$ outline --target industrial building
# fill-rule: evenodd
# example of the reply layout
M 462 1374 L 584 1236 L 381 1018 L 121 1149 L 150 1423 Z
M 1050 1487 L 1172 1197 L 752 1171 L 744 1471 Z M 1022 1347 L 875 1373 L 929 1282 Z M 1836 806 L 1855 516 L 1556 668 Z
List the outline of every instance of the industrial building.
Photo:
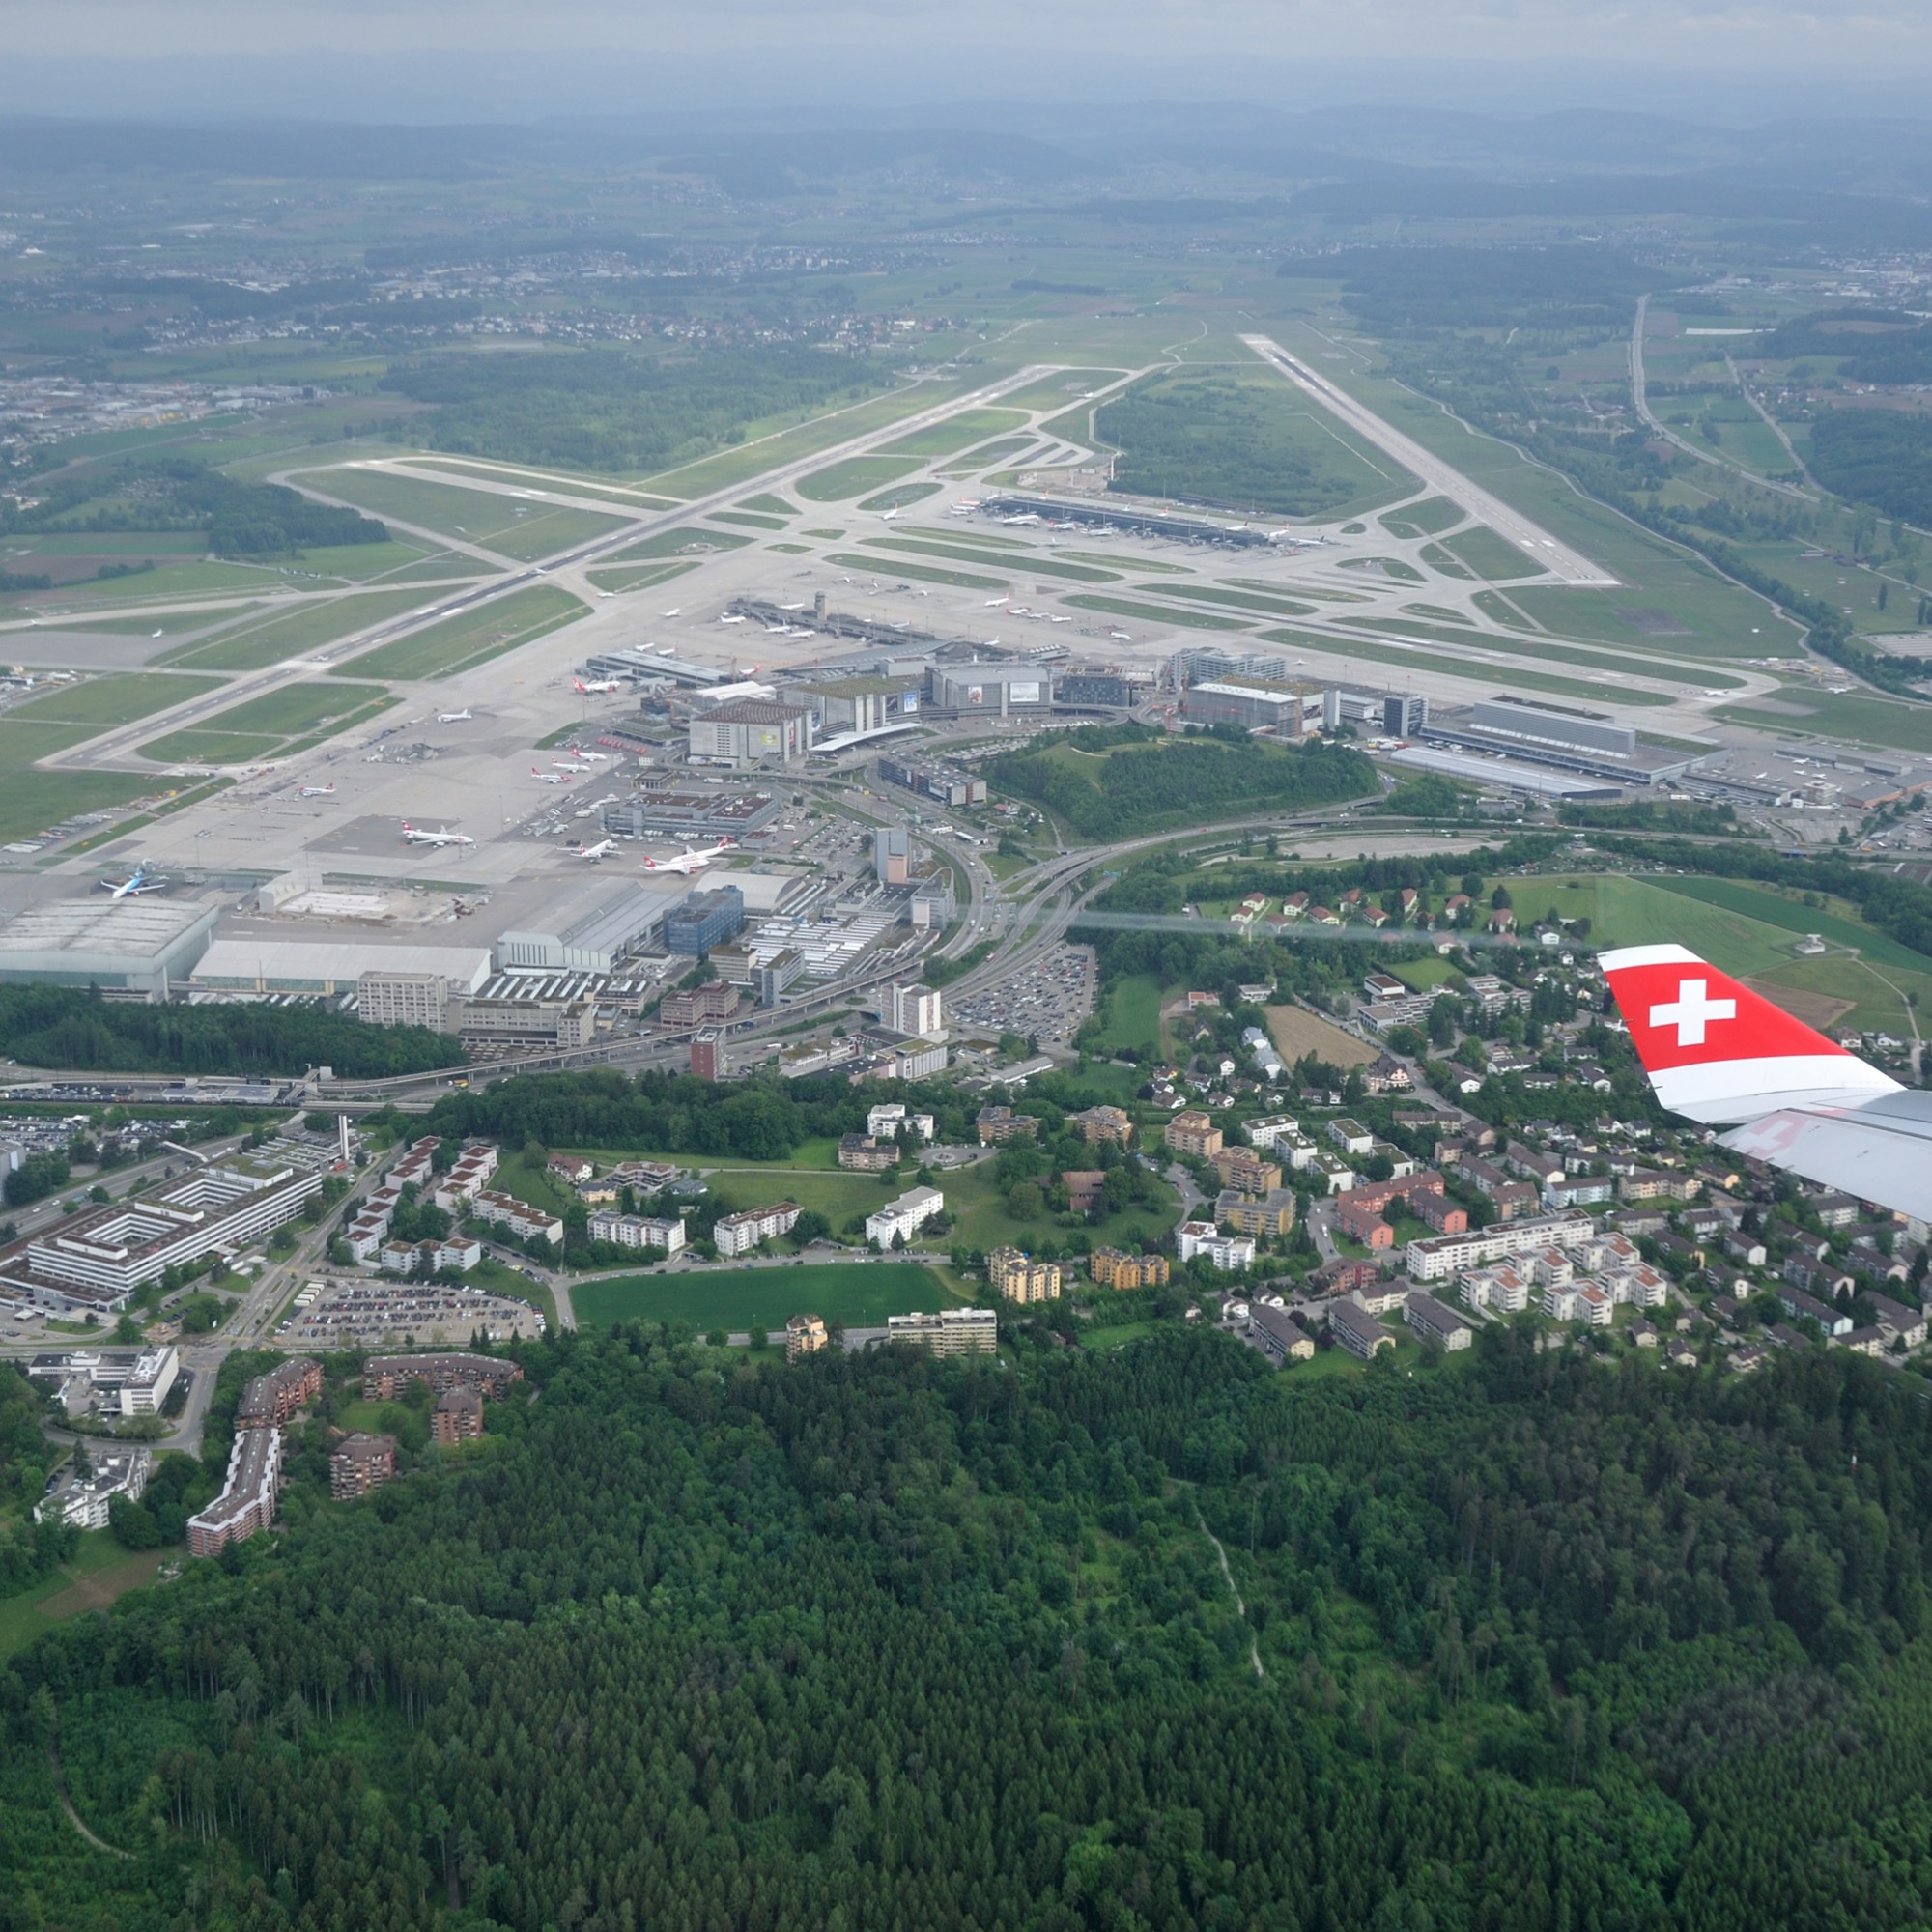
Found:
M 472 994 L 449 1005 L 448 1025 L 468 1046 L 567 1050 L 586 1046 L 594 1037 L 598 975 L 579 972 L 538 973 L 525 971 L 497 974 Z
M 744 895 L 733 886 L 724 885 L 690 895 L 665 921 L 665 944 L 670 952 L 695 956 L 704 954 L 714 946 L 733 938 L 745 925 Z
M 621 647 L 589 656 L 583 668 L 592 679 L 621 678 L 636 685 L 663 681 L 702 689 L 725 683 L 727 674 L 724 670 L 680 659 L 668 651 L 651 651 L 631 647 Z
M 272 940 L 244 936 L 218 939 L 210 945 L 188 981 L 196 991 L 216 993 L 337 995 L 359 992 L 364 976 L 436 977 L 457 991 L 471 989 L 489 974 L 489 950 L 479 947 L 402 946 L 368 941 L 328 939 Z
M 988 798 L 984 780 L 941 767 L 921 764 L 895 757 L 882 757 L 877 767 L 880 780 L 950 807 L 984 804 Z
M 1066 707 L 1090 707 L 1127 708 L 1135 701 L 1135 683 L 1124 673 L 1111 668 L 1092 667 L 1066 667 L 1057 673 L 1055 680 L 1055 703 Z
M 1051 706 L 1054 696 L 1052 675 L 1037 666 L 969 662 L 964 664 L 934 667 L 931 674 L 933 706 L 937 709 L 964 714 L 1009 715 L 1044 711 Z
M 815 707 L 821 734 L 854 732 L 863 734 L 886 729 L 918 718 L 923 703 L 922 677 L 858 676 L 818 681 L 805 687 L 800 695 Z
M 1499 696 L 1467 708 L 1436 712 L 1428 718 L 1418 733 L 1433 745 L 1493 754 L 1629 785 L 1652 786 L 1675 781 L 1698 762 L 1702 753 L 1670 752 L 1639 745 L 1635 729 L 1619 724 L 1610 715 L 1535 699 Z
M 1303 696 L 1294 689 L 1221 680 L 1209 680 L 1188 686 L 1180 697 L 1179 714 L 1187 723 L 1203 724 L 1228 724 L 1249 730 L 1264 728 L 1299 736 L 1304 726 L 1306 708 Z
M 688 724 L 687 750 L 691 760 L 744 766 L 773 760 L 789 763 L 809 755 L 815 739 L 812 707 L 772 698 L 744 697 L 694 709 Z
M 684 887 L 655 888 L 634 881 L 613 884 L 608 881 L 580 889 L 556 902 L 548 924 L 503 931 L 496 945 L 498 969 L 526 968 L 610 974 L 623 957 L 647 948 L 657 937 L 668 914 L 685 897 Z
M 297 1217 L 321 1189 L 319 1169 L 238 1153 L 175 1179 L 153 1192 L 83 1211 L 46 1229 L 0 1264 L 0 1288 L 54 1311 L 117 1312 L 137 1288 L 160 1279 L 166 1267 L 194 1262 L 214 1251 L 235 1253 Z
M 419 1026 L 441 1032 L 446 1028 L 449 1000 L 449 981 L 438 973 L 364 972 L 357 980 L 357 1014 L 365 1023 L 383 1026 Z
M 781 798 L 768 791 L 733 791 L 687 783 L 674 787 L 642 790 L 631 801 L 604 806 L 601 822 L 605 833 L 620 837 L 681 836 L 695 839 L 731 838 L 742 839 L 767 828 L 781 811 Z
M 106 991 L 159 1003 L 180 989 L 207 950 L 222 909 L 165 897 L 130 896 L 117 901 L 102 897 L 55 901 L 15 912 L 0 923 L 0 981 L 72 986 L 96 985 Z

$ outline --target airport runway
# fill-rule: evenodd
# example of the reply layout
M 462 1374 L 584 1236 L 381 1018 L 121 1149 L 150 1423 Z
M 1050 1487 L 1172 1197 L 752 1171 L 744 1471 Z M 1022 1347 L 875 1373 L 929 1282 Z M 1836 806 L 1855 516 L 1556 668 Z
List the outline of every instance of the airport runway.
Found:
M 1448 496 L 1498 534 L 1519 547 L 1563 583 L 1574 587 L 1615 588 L 1618 581 L 1427 449 L 1265 336 L 1250 333 L 1239 338 L 1250 350 L 1345 423 L 1401 464 L 1432 489 Z

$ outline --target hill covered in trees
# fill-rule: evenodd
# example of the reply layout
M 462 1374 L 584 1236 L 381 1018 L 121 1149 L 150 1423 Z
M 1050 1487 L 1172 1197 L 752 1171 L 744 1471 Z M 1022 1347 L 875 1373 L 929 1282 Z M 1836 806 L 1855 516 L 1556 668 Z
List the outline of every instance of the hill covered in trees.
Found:
M 1246 809 L 1294 810 L 1379 794 L 1374 768 L 1363 754 L 1339 745 L 1317 743 L 1295 748 L 1264 747 L 1234 727 L 1217 727 L 1204 735 L 1177 738 L 1129 724 L 1114 727 L 1091 726 L 1042 737 L 988 761 L 987 777 L 1001 789 L 1047 807 L 1086 838 L 1114 838 L 1186 822 L 1208 822 Z
M 1021 1346 L 1013 1361 L 940 1365 L 896 1354 L 758 1366 L 652 1327 L 531 1350 L 528 1380 L 474 1451 L 421 1450 L 415 1472 L 359 1506 L 327 1503 L 319 1429 L 340 1406 L 339 1379 L 292 1451 L 287 1530 L 43 1638 L 0 1674 L 0 1926 L 331 1928 L 905 1927 L 1196 1928 L 1882 1927 L 1919 1922 L 1932 1906 L 1923 1816 L 1932 1747 L 1924 1522 L 1932 1503 L 1932 1441 L 1913 1391 L 1880 1365 L 1820 1350 L 1730 1378 L 1537 1352 L 1527 1337 L 1486 1329 L 1474 1360 L 1346 1377 L 1278 1376 L 1226 1337 L 1174 1330 L 1104 1355 Z M 77 1810 L 126 1860 L 91 1851 L 58 1811 L 50 1742 Z

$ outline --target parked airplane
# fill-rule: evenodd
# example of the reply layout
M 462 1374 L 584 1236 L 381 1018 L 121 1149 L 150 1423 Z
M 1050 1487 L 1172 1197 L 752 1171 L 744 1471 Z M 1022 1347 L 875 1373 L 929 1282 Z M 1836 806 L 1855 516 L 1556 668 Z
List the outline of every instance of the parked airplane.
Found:
M 573 743 L 565 748 L 569 756 L 594 764 L 610 761 L 611 754 L 586 750 Z
M 1599 959 L 1658 1100 L 1672 1111 L 1703 1123 L 1741 1123 L 1719 1138 L 1721 1145 L 1906 1215 L 1932 1217 L 1932 1092 L 1908 1088 L 1678 945 L 1649 945 L 1607 951 Z
M 735 625 L 748 621 L 743 614 L 728 613 L 721 616 L 719 622 L 723 625 Z
M 450 832 L 445 825 L 433 832 L 412 826 L 407 820 L 401 825 L 405 843 L 424 845 L 439 849 L 450 845 L 469 846 L 476 842 L 470 836 Z
M 452 724 L 458 722 L 469 722 L 473 715 L 470 709 L 466 708 L 461 710 L 437 713 L 437 724 Z
M 552 760 L 553 769 L 574 775 L 580 775 L 594 770 L 592 765 L 572 760 Z
M 574 848 L 571 855 L 578 859 L 595 862 L 616 851 L 616 840 L 608 838 L 594 844 Z
M 333 795 L 335 787 L 332 781 L 323 785 L 312 785 L 299 787 L 298 797 L 303 799 L 329 796 Z
M 900 508 L 895 507 L 880 513 L 881 521 L 889 522 L 896 520 L 900 513 Z
M 674 607 L 660 613 L 665 618 L 673 618 L 681 615 L 681 607 Z
M 150 878 L 144 864 L 139 864 L 126 879 L 118 881 L 107 879 L 99 881 L 100 885 L 109 891 L 112 898 L 117 901 L 128 896 L 162 890 L 168 882 L 164 879 Z
M 532 766 L 530 773 L 531 778 L 537 781 L 552 785 L 567 784 L 570 779 L 556 772 L 543 772 Z
M 598 680 L 575 680 L 574 689 L 580 694 L 592 695 L 615 693 L 622 688 L 622 681 L 616 678 Z
M 654 872 L 676 872 L 688 876 L 709 865 L 717 857 L 732 848 L 735 841 L 725 838 L 715 847 L 698 850 L 688 849 L 671 858 L 661 860 L 646 857 L 642 862 L 644 870 Z

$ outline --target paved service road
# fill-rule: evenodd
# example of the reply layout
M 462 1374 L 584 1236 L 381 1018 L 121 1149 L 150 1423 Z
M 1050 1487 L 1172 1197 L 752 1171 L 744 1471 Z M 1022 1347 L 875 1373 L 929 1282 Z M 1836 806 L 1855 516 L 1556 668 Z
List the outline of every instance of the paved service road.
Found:
M 1355 431 L 1388 454 L 1433 489 L 1452 497 L 1494 531 L 1521 549 L 1564 583 L 1577 587 L 1613 587 L 1619 582 L 1395 427 L 1266 336 L 1245 334 L 1240 338 L 1249 349 Z

